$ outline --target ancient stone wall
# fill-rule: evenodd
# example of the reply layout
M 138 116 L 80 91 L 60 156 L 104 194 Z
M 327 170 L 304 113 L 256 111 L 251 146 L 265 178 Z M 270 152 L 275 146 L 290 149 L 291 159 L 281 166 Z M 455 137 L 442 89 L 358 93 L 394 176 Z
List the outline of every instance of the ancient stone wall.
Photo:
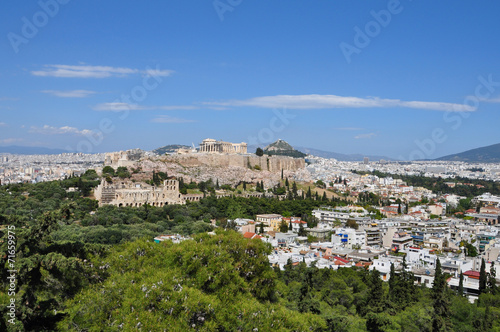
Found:
M 253 168 L 258 165 L 263 170 L 269 171 L 274 173 L 281 172 L 281 170 L 295 171 L 305 167 L 305 163 L 304 159 L 281 156 L 264 156 L 260 157 L 255 155 L 229 155 L 207 154 L 193 154 L 189 155 L 170 155 L 163 158 L 160 160 L 171 163 L 177 163 L 185 167 L 207 166 L 214 167 L 226 167 L 231 166 L 247 168 Z
M 145 204 L 156 206 L 162 206 L 170 204 L 183 204 L 184 200 L 179 192 L 179 182 L 176 180 L 165 180 L 162 186 L 152 186 L 142 183 L 124 182 L 126 181 L 111 184 L 102 179 L 101 184 L 94 190 L 94 195 L 99 202 L 100 206 L 107 204 L 123 207 L 139 207 Z

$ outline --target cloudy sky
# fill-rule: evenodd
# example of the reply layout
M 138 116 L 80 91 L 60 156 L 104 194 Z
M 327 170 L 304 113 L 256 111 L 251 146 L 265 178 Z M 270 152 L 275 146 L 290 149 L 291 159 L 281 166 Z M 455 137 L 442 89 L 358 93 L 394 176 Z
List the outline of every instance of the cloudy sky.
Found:
M 466 3 L 451 1 L 313 1 L 210 0 L 206 1 L 96 1 L 43 0 L 27 2 L 5 1 L 0 16 L 0 145 L 39 146 L 89 152 L 112 151 L 133 148 L 151 149 L 168 144 L 198 144 L 204 137 L 263 146 L 280 137 L 293 145 L 345 153 L 375 154 L 404 159 L 431 158 L 499 142 L 500 70 L 500 5 L 495 2 Z

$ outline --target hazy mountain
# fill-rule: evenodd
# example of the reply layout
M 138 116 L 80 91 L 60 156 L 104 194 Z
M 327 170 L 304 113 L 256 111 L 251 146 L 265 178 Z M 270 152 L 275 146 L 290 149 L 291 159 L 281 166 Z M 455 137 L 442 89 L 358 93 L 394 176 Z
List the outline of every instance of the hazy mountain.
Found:
M 73 152 L 71 151 L 60 149 L 54 149 L 42 147 L 15 146 L 0 146 L 0 153 L 22 154 L 25 155 L 39 155 L 69 153 Z
M 182 148 L 187 149 L 192 149 L 192 147 L 186 145 L 174 144 L 172 145 L 167 145 L 156 149 L 151 152 L 153 152 L 159 155 L 163 155 L 166 153 L 175 153 L 178 149 Z
M 340 161 L 363 161 L 363 157 L 368 157 L 370 161 L 378 161 L 382 159 L 388 161 L 396 161 L 396 159 L 385 156 L 372 155 L 354 154 L 345 154 L 328 151 L 321 150 L 312 148 L 295 146 L 297 147 L 292 148 L 296 151 L 302 152 L 306 154 L 310 154 L 316 156 L 324 158 L 332 158 L 336 159 Z M 255 153 L 255 151 L 258 146 L 254 145 L 248 145 L 248 153 Z M 277 144 L 283 146 L 281 147 L 286 147 L 286 144 L 291 147 L 287 142 L 283 141 Z
M 474 149 L 468 150 L 460 153 L 444 156 L 434 160 L 453 161 L 478 162 L 500 162 L 500 143 Z
M 298 158 L 302 158 L 306 156 L 307 155 L 293 148 L 290 144 L 285 141 L 278 139 L 278 140 L 268 145 L 264 148 L 264 153 L 270 155 L 277 155 L 288 156 Z
M 363 161 L 364 157 L 368 157 L 370 161 L 378 161 L 382 159 L 388 161 L 393 161 L 396 159 L 383 156 L 373 155 L 351 154 L 345 154 L 327 151 L 320 150 L 311 148 L 301 147 L 296 147 L 299 151 L 319 157 L 326 158 L 332 158 L 336 159 L 340 161 Z

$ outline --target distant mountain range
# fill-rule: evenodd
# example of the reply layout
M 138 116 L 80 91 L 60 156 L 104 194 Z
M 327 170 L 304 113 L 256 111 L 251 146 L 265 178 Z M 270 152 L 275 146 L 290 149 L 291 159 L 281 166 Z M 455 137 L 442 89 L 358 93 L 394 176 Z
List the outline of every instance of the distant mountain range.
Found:
M 493 144 L 493 145 L 477 148 L 469 150 L 459 153 L 445 156 L 435 159 L 441 161 L 453 161 L 476 162 L 500 162 L 500 144 Z
M 172 144 L 174 145 L 167 145 L 156 149 L 151 152 L 153 152 L 159 155 L 163 155 L 166 153 L 175 153 L 178 149 L 182 148 L 187 149 L 192 149 L 192 147 L 191 146 L 176 144 Z
M 328 151 L 311 148 L 296 146 L 292 148 L 302 153 L 309 154 L 320 157 L 325 158 L 334 158 L 340 161 L 363 161 L 363 157 L 368 157 L 370 161 L 378 161 L 382 159 L 388 161 L 396 161 L 396 159 L 384 156 L 371 155 L 355 154 L 344 154 Z M 257 146 L 249 145 L 248 150 L 249 153 L 255 153 Z M 282 141 L 287 144 L 289 143 Z
M 370 161 L 378 161 L 382 159 L 389 161 L 396 161 L 396 159 L 384 156 L 356 154 L 345 154 L 304 147 L 293 147 L 283 140 L 279 140 L 266 147 L 268 153 L 290 155 L 290 153 L 295 157 L 302 157 L 304 153 L 325 158 L 334 158 L 340 161 L 363 161 L 363 157 L 368 157 Z M 448 155 L 434 159 L 438 161 L 453 161 L 476 162 L 500 162 L 500 143 L 469 150 L 460 153 Z M 70 153 L 75 151 L 69 151 L 62 149 L 56 149 L 41 147 L 15 146 L 0 146 L 0 153 L 32 155 L 43 154 L 43 155 L 52 154 Z M 162 155 L 166 153 L 174 153 L 180 148 L 191 149 L 191 146 L 178 144 L 164 146 L 152 151 L 158 154 Z M 257 146 L 248 146 L 248 153 L 255 153 Z
M 43 155 L 54 154 L 69 153 L 73 151 L 69 151 L 61 149 L 54 149 L 42 147 L 15 146 L 0 146 L 0 153 L 20 154 L 25 155 Z
M 345 154 L 327 151 L 320 150 L 311 148 L 301 147 L 295 147 L 300 151 L 319 157 L 326 158 L 332 158 L 336 159 L 340 161 L 363 161 L 364 157 L 368 157 L 370 161 L 378 161 L 382 159 L 388 161 L 393 161 L 397 159 L 384 156 L 373 155 L 351 154 Z

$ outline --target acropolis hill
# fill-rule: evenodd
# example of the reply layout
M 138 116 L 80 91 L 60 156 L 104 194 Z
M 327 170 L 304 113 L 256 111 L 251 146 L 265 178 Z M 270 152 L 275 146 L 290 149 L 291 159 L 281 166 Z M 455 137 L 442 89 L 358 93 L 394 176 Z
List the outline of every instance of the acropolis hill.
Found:
M 279 181 L 282 169 L 289 177 L 293 177 L 297 173 L 303 173 L 305 169 L 305 160 L 301 158 L 295 158 L 284 156 L 271 156 L 265 155 L 261 157 L 246 151 L 246 143 L 232 143 L 207 139 L 200 144 L 201 153 L 194 149 L 179 149 L 176 153 L 160 156 L 147 155 L 139 150 L 131 150 L 106 154 L 105 165 L 116 168 L 122 166 L 136 169 L 140 167 L 142 174 L 149 178 L 148 173 L 155 171 L 167 172 L 169 176 L 173 176 L 178 178 L 183 177 L 185 181 L 205 181 L 209 179 L 218 180 L 220 184 L 236 184 L 242 181 L 250 182 L 261 181 L 271 184 Z M 134 176 L 140 181 L 138 173 Z

